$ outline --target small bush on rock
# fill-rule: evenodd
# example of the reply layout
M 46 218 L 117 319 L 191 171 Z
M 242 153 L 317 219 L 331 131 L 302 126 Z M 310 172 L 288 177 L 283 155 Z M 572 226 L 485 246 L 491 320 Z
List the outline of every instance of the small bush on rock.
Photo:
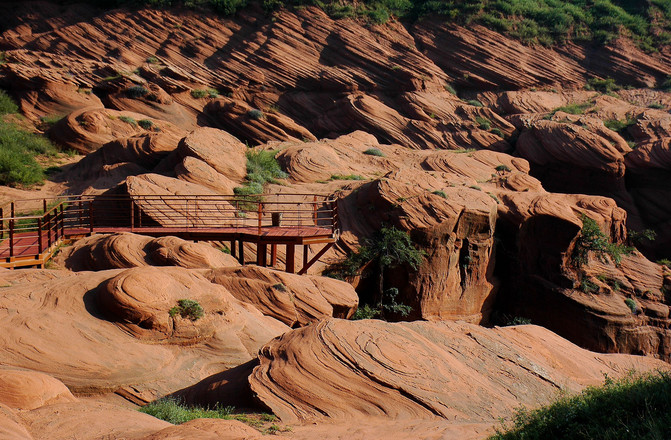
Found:
M 183 318 L 187 318 L 193 321 L 195 321 L 203 317 L 204 311 L 201 305 L 197 301 L 189 299 L 181 299 L 178 301 L 178 305 L 170 309 L 169 313 L 172 318 L 179 315 Z
M 364 154 L 369 155 L 381 157 L 383 157 L 385 156 L 383 152 L 380 149 L 376 148 L 370 148 L 366 150 L 365 149 Z

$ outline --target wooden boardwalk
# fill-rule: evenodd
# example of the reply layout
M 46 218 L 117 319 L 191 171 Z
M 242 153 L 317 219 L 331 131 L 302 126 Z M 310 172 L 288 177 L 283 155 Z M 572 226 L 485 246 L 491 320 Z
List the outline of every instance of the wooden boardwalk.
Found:
M 42 212 L 25 215 L 16 214 L 18 202 L 10 204 L 10 217 L 3 217 L 4 209 L 0 210 L 0 267 L 13 268 L 31 266 L 43 267 L 61 242 L 93 234 L 130 232 L 154 237 L 174 236 L 189 240 L 230 242 L 232 254 L 244 265 L 245 243 L 256 244 L 256 264 L 275 266 L 277 262 L 277 245 L 286 246 L 286 271 L 295 273 L 295 246 L 304 246 L 302 267 L 298 273 L 305 273 L 337 240 L 337 209 L 335 200 L 318 195 L 292 195 L 272 196 L 272 201 L 264 200 L 265 196 L 248 197 L 204 196 L 120 196 L 104 197 L 70 196 L 55 203 L 44 200 Z M 310 259 L 310 246 L 323 245 Z

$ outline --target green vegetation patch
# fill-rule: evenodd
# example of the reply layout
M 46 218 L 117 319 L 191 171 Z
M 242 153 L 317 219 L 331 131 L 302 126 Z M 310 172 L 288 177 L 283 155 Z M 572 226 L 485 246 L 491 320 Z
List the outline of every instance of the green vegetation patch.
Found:
M 357 181 L 366 179 L 363 176 L 355 174 L 344 175 L 340 174 L 333 174 L 335 175 L 331 175 L 330 180 L 355 180 Z
M 119 120 L 120 120 L 133 126 L 134 127 L 135 127 L 139 124 L 137 122 L 134 118 L 127 116 L 119 116 Z
M 46 176 L 43 168 L 36 158 L 40 156 L 45 157 L 57 155 L 57 150 L 46 137 L 24 131 L 12 123 L 0 120 L 0 185 L 19 186 L 29 186 L 42 183 Z M 0 115 L 18 113 L 18 107 L 11 98 L 0 90 Z
M 664 439 L 671 438 L 671 374 L 666 371 L 636 376 L 632 374 L 620 380 L 615 381 L 607 377 L 603 385 L 599 387 L 589 387 L 577 396 L 565 396 L 548 406 L 535 410 L 520 409 L 515 415 L 511 427 L 504 431 L 499 431 L 489 440 L 531 440 L 560 439 L 583 440 Z
M 347 258 L 340 262 L 327 268 L 323 275 L 339 279 L 343 279 L 359 274 L 365 266 L 378 278 L 378 292 L 374 293 L 374 297 L 362 302 L 352 319 L 367 319 L 388 314 L 395 314 L 405 317 L 412 311 L 411 307 L 397 301 L 399 290 L 394 286 L 385 288 L 384 273 L 386 269 L 405 266 L 414 271 L 418 270 L 424 259 L 425 253 L 421 250 L 416 248 L 408 233 L 391 226 L 384 226 L 371 237 L 363 240 L 363 245 L 357 250 L 349 254 Z
M 166 397 L 150 403 L 143 407 L 139 408 L 139 411 L 170 423 L 178 425 L 195 419 L 202 418 L 233 420 L 237 420 L 247 424 L 255 428 L 260 429 L 267 423 L 274 422 L 278 420 L 276 416 L 266 413 L 256 414 L 234 413 L 235 408 L 231 406 L 222 407 L 217 405 L 213 409 L 196 406 L 186 405 L 176 398 Z M 284 432 L 289 428 L 272 425 L 265 430 L 264 434 L 269 434 L 275 432 Z
M 623 255 L 633 252 L 634 248 L 615 243 L 611 243 L 609 239 L 601 230 L 595 220 L 588 217 L 582 213 L 581 218 L 583 226 L 575 245 L 572 257 L 574 263 L 578 266 L 586 264 L 588 260 L 589 252 L 594 252 L 601 260 L 605 259 L 605 256 L 609 256 L 616 265 L 619 264 Z
M 586 110 L 592 106 L 592 104 L 588 102 L 582 103 L 575 103 L 569 104 L 565 106 L 559 107 L 555 109 L 550 113 L 550 117 L 554 115 L 555 113 L 560 112 L 576 115 L 582 115 Z
M 0 90 L 0 115 L 13 114 L 18 113 L 19 109 L 15 102 L 2 90 Z
M 263 193 L 263 186 L 268 183 L 278 183 L 276 179 L 282 179 L 288 176 L 282 169 L 275 157 L 278 152 L 271 150 L 251 150 L 246 153 L 247 161 L 247 181 L 243 186 L 234 188 L 235 195 L 257 195 Z
M 169 315 L 172 317 L 179 315 L 184 318 L 187 318 L 193 321 L 195 321 L 203 317 L 204 311 L 201 305 L 197 301 L 189 299 L 180 299 L 177 306 L 174 307 L 169 310 Z
M 378 148 L 370 148 L 366 150 L 365 149 L 364 154 L 369 155 L 381 157 L 383 157 L 386 155 Z

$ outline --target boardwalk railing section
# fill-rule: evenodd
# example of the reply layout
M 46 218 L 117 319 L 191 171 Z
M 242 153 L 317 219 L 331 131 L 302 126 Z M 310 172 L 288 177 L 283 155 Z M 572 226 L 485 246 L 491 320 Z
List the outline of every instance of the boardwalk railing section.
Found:
M 230 241 L 232 254 L 244 264 L 244 243 L 256 243 L 257 264 L 267 265 L 267 247 L 271 246 L 270 265 L 275 267 L 278 245 L 286 245 L 286 271 L 294 272 L 295 245 L 305 245 L 303 267 L 298 273 L 303 273 L 334 244 L 338 234 L 337 201 L 330 196 L 298 194 L 257 195 L 249 196 L 193 195 L 123 195 L 66 196 L 55 199 L 28 200 L 13 202 L 0 210 L 0 266 L 13 267 L 37 265 L 42 266 L 51 256 L 63 238 L 79 237 L 96 233 L 132 232 L 154 236 L 173 235 L 192 240 Z M 312 259 L 308 259 L 310 245 L 325 244 Z M 35 210 L 36 203 L 42 206 Z

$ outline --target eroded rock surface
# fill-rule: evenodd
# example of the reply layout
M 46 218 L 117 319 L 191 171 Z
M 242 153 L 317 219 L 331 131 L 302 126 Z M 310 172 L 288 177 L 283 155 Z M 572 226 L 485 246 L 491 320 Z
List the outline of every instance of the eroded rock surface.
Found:
M 547 330 L 534 326 L 524 326 L 490 329 L 463 323 L 443 322 L 386 323 L 374 320 L 354 321 L 326 320 L 321 323 L 287 333 L 266 345 L 260 352 L 260 363 L 250 378 L 251 389 L 284 421 L 318 421 L 326 419 L 355 419 L 372 416 L 394 419 L 447 419 L 470 424 L 505 416 L 518 405 L 537 406 L 554 397 L 559 390 L 576 391 L 587 385 L 601 383 L 604 373 L 614 377 L 622 375 L 632 368 L 642 371 L 669 367 L 661 361 L 627 355 L 600 355 L 581 349 Z

